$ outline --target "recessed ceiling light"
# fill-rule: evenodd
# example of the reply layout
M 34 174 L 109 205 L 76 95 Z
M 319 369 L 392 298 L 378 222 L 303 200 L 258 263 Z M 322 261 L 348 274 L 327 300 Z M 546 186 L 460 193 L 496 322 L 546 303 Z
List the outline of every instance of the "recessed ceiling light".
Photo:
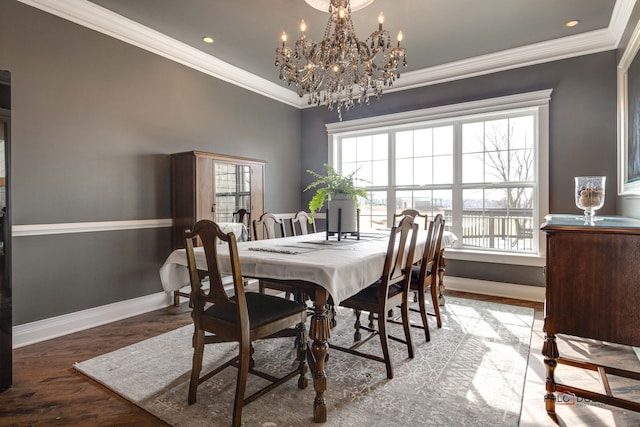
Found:
M 578 25 L 580 21 L 578 20 L 571 20 L 566 23 L 565 26 L 570 28 Z
M 205 36 L 202 38 L 203 42 L 210 44 L 214 43 L 214 39 L 212 37 L 208 36 Z

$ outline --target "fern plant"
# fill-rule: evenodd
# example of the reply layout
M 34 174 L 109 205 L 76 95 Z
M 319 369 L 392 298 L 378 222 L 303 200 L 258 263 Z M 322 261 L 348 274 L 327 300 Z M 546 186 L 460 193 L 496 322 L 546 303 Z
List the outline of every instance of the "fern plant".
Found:
M 311 170 L 307 170 L 316 180 L 307 186 L 304 191 L 316 188 L 316 192 L 309 203 L 310 217 L 312 223 L 315 213 L 323 207 L 325 200 L 329 200 L 337 194 L 344 194 L 348 195 L 358 204 L 358 197 L 368 199 L 368 192 L 363 188 L 356 188 L 355 183 L 355 175 L 358 169 L 355 170 L 349 174 L 344 176 L 340 174 L 330 164 L 323 164 L 327 170 L 326 176 Z

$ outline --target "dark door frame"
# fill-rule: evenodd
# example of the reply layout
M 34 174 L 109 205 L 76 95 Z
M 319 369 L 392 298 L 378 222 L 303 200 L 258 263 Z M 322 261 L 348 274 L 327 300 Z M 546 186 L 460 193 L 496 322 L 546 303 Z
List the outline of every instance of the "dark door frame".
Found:
M 11 252 L 10 183 L 10 148 L 11 126 L 11 109 L 2 107 L 11 107 L 7 105 L 1 105 L 0 110 L 0 132 L 4 132 L 4 152 L 0 152 L 5 161 L 5 176 L 0 178 L 4 178 L 5 198 L 5 204 L 0 216 L 1 226 L 0 238 L 2 243 L 0 250 L 0 391 L 7 390 L 12 384 L 12 299 L 11 272 Z M 9 72 L 0 72 L 0 85 L 9 86 L 10 82 Z M 2 104 L 11 102 L 8 100 Z

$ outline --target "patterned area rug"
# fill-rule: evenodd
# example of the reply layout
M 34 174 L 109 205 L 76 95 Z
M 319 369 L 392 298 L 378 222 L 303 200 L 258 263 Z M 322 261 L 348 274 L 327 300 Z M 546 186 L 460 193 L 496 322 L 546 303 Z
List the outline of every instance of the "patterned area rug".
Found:
M 411 328 L 417 357 L 408 360 L 405 345 L 390 341 L 395 377 L 391 381 L 386 378 L 384 364 L 333 350 L 327 365 L 328 389 L 325 394 L 329 416 L 325 426 L 410 426 L 518 426 L 533 320 L 533 309 L 450 297 L 443 311 L 443 328 L 435 328 L 435 319 L 431 317 L 431 342 L 426 343 L 422 329 Z M 76 369 L 118 393 L 135 404 L 174 426 L 225 426 L 231 423 L 236 370 L 229 368 L 201 385 L 198 390 L 198 403 L 187 406 L 187 393 L 192 354 L 191 339 L 193 326 L 187 326 L 75 365 Z M 243 425 L 268 427 L 317 425 L 312 421 L 312 405 L 315 394 L 310 380 L 307 389 L 299 390 L 295 378 L 243 408 Z M 289 368 L 295 357 L 292 340 L 283 338 L 258 342 L 255 346 L 256 365 L 267 372 L 278 372 Z M 338 326 L 332 330 L 332 341 L 346 346 L 352 341 L 354 316 L 349 310 L 338 311 Z M 205 347 L 205 369 L 228 359 L 237 351 L 235 344 L 218 344 Z M 264 384 L 260 378 L 249 376 L 247 395 Z M 375 338 L 361 348 L 381 355 L 379 340 Z M 402 337 L 402 326 L 390 325 L 390 333 Z M 418 313 L 412 313 L 412 321 L 420 322 Z

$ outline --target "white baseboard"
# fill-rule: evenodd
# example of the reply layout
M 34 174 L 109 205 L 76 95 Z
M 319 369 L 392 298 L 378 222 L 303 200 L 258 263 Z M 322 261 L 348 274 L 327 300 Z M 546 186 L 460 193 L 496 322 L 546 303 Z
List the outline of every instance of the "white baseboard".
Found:
M 169 306 L 173 303 L 173 294 L 161 292 L 141 297 L 37 321 L 13 327 L 13 348 L 18 348 L 87 329 Z M 445 276 L 445 283 L 446 289 L 472 293 L 497 296 L 540 302 L 544 301 L 544 287 L 529 286 L 487 281 Z
M 144 313 L 169 306 L 173 303 L 173 295 L 165 292 L 158 293 L 119 302 L 50 318 L 37 321 L 13 327 L 13 349 L 80 331 Z
M 502 297 L 538 302 L 544 302 L 545 296 L 545 287 L 532 286 L 472 279 L 448 276 L 444 276 L 444 283 L 446 290 L 451 290 Z

